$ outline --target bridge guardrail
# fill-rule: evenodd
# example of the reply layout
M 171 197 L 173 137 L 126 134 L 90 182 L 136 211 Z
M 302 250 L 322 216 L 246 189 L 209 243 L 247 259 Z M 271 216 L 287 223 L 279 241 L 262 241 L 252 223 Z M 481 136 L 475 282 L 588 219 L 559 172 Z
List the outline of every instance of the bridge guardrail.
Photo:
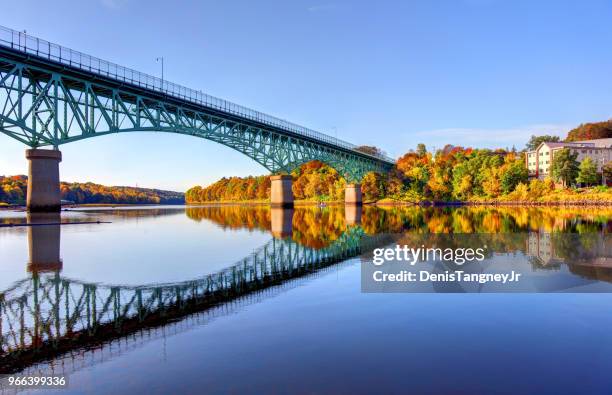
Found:
M 124 82 L 200 105 L 249 119 L 258 122 L 322 141 L 330 144 L 381 160 L 394 163 L 393 159 L 385 155 L 375 155 L 359 151 L 357 146 L 347 142 L 279 118 L 256 111 L 223 99 L 152 76 L 66 47 L 5 27 L 0 25 L 0 45 L 22 52 L 40 57 L 103 76 Z

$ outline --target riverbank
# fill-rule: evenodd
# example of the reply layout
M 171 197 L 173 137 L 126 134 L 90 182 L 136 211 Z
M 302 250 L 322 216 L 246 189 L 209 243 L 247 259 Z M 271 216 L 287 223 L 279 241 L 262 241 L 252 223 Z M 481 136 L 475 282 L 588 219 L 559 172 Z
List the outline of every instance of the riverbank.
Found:
M 562 189 L 541 190 L 537 191 L 525 189 L 518 189 L 511 193 L 494 198 L 480 197 L 474 196 L 466 200 L 441 200 L 441 201 L 426 199 L 407 201 L 385 198 L 375 202 L 380 206 L 408 206 L 412 205 L 429 206 L 449 206 L 468 205 L 475 206 L 479 205 L 492 206 L 499 206 L 503 205 L 512 206 L 612 206 L 612 190 L 604 187 L 594 187 L 590 188 Z
M 223 206 L 227 205 L 231 206 L 236 205 L 252 206 L 256 206 L 269 205 L 271 201 L 267 200 L 242 200 L 238 201 L 212 201 L 200 202 L 186 203 L 186 206 Z M 294 200 L 294 206 L 313 206 L 344 205 L 344 200 L 326 201 L 301 200 Z
M 71 209 L 88 208 L 110 208 L 123 207 L 160 206 L 182 206 L 185 204 L 158 204 L 152 203 L 140 204 L 136 203 L 132 204 L 127 203 L 119 204 L 90 203 L 88 204 L 78 204 L 62 205 L 61 210 L 64 211 Z M 26 207 L 23 205 L 17 205 L 2 203 L 0 203 L 0 210 L 5 210 L 25 211 Z
M 422 201 L 418 202 L 396 201 L 385 199 L 372 204 L 382 207 L 405 206 L 419 206 L 423 207 L 432 206 L 445 206 L 449 207 L 458 206 L 507 206 L 526 207 L 539 206 L 544 207 L 548 206 L 552 207 L 559 206 L 612 206 L 612 201 L 527 201 L 515 201 L 493 200 L 465 201 Z

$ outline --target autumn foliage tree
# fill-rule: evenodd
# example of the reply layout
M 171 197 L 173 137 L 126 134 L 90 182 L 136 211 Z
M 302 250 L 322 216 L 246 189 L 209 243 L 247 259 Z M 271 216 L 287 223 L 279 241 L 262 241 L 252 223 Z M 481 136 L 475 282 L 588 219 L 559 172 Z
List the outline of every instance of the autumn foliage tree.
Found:
M 261 201 L 268 200 L 270 196 L 270 176 L 259 176 L 257 177 L 238 177 L 224 178 L 206 187 L 197 186 L 190 189 L 186 192 L 186 203 L 191 204 L 222 201 L 232 202 L 237 201 Z M 304 164 L 292 172 L 293 182 L 292 188 L 295 199 L 300 200 L 310 200 L 323 201 L 340 200 L 344 198 L 345 181 L 336 170 L 319 161 L 312 161 Z
M 607 121 L 599 122 L 582 124 L 576 128 L 569 131 L 567 137 L 565 141 L 569 142 L 574 141 L 588 140 L 606 138 L 612 138 L 612 119 Z

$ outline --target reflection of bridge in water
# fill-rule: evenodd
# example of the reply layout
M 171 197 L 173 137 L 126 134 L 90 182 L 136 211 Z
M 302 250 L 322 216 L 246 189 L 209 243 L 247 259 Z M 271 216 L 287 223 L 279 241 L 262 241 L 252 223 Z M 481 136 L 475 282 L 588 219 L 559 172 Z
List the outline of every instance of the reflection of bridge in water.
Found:
M 406 208 L 386 210 L 369 207 L 362 208 L 347 206 L 336 210 L 312 208 L 302 209 L 263 208 L 259 209 L 234 208 L 233 214 L 228 208 L 213 207 L 189 208 L 186 213 L 191 219 L 212 221 L 222 226 L 256 229 L 271 232 L 274 238 L 256 251 L 220 272 L 183 282 L 137 286 L 105 285 L 75 280 L 60 275 L 63 265 L 60 252 L 60 214 L 30 214 L 26 221 L 43 225 L 19 228 L 27 232 L 29 248 L 28 270 L 31 276 L 18 282 L 0 294 L 0 373 L 36 369 L 38 361 L 56 357 L 77 369 L 85 363 L 82 354 L 90 352 L 101 358 L 120 350 L 126 350 L 168 333 L 185 330 L 302 283 L 304 279 L 319 275 L 343 260 L 397 240 L 389 232 L 402 233 L 402 242 L 417 245 L 441 238 L 428 228 L 441 221 L 434 221 L 439 211 Z M 511 233 L 477 233 L 473 238 L 477 246 L 488 245 L 492 252 L 520 252 L 534 258 L 533 270 L 549 270 L 550 265 L 544 258 L 553 256 L 555 262 L 567 263 L 572 273 L 588 278 L 612 282 L 610 267 L 611 243 L 603 225 L 594 227 L 586 234 L 567 237 L 533 229 L 513 228 Z M 168 215 L 179 213 L 182 209 L 144 210 L 138 214 Z M 112 214 L 125 218 L 134 216 L 135 210 L 117 210 Z M 479 229 L 479 222 L 474 219 L 473 229 Z M 75 221 L 74 217 L 67 216 L 62 221 Z M 432 214 L 423 218 L 411 214 Z M 449 221 L 455 217 L 441 216 Z M 82 355 L 70 360 L 71 355 Z
M 63 264 L 60 258 L 60 214 L 31 214 L 27 221 L 41 225 L 28 227 L 29 258 L 28 266 L 31 276 L 15 283 L 0 295 L 0 372 L 18 370 L 36 361 L 64 353 L 83 346 L 96 345 L 147 328 L 155 327 L 189 315 L 209 309 L 242 296 L 260 292 L 343 261 L 379 244 L 390 241 L 385 235 L 367 236 L 359 225 L 348 226 L 338 239 L 324 248 L 312 248 L 301 245 L 289 238 L 293 209 L 272 209 L 272 231 L 275 237 L 247 257 L 219 272 L 183 282 L 137 286 L 105 285 L 64 278 L 60 274 Z

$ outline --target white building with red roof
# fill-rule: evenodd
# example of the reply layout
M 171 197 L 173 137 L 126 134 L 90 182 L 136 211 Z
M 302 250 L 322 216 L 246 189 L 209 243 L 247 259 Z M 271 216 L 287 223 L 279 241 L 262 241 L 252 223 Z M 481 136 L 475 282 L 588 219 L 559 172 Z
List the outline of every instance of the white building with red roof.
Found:
M 536 150 L 528 151 L 525 156 L 526 163 L 530 178 L 544 179 L 552 176 L 551 168 L 553 159 L 556 153 L 565 148 L 569 149 L 574 153 L 578 153 L 577 161 L 582 162 L 586 157 L 590 157 L 597 166 L 597 171 L 601 173 L 603 165 L 612 160 L 612 138 L 568 142 L 544 142 L 539 145 Z

